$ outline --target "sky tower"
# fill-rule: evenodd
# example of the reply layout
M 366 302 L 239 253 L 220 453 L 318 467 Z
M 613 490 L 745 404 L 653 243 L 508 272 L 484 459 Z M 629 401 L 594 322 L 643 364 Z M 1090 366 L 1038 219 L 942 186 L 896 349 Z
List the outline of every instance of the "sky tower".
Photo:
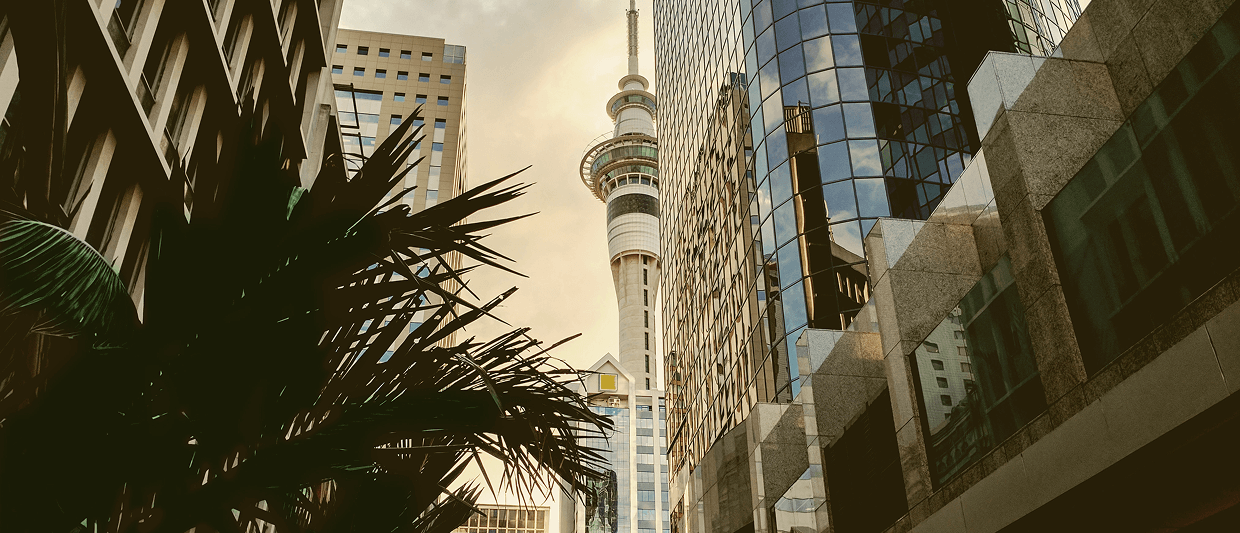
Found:
M 638 30 L 635 0 L 630 0 L 627 38 L 628 72 L 618 83 L 620 91 L 607 102 L 606 111 L 616 124 L 611 135 L 590 147 L 582 159 L 580 173 L 583 182 L 593 194 L 607 204 L 607 232 L 609 255 L 619 310 L 619 361 L 634 377 L 639 388 L 657 388 L 653 310 L 659 283 L 660 268 L 659 241 L 659 206 L 657 140 L 654 123 L 655 96 L 647 91 L 650 82 L 638 73 Z

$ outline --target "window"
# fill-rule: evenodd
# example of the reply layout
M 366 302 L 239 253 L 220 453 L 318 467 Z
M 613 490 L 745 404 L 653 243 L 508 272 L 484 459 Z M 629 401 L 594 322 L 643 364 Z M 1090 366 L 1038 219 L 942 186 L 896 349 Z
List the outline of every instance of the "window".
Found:
M 649 336 L 649 332 L 645 332 L 644 335 L 645 349 L 649 350 L 650 348 Z
M 939 353 L 940 351 L 938 345 L 934 343 L 930 342 L 923 342 L 923 346 L 928 353 Z
M 959 340 L 963 340 L 965 339 L 965 335 L 964 331 L 960 330 L 957 330 L 953 332 L 954 336 L 954 339 Z
M 647 306 L 649 305 L 648 296 L 648 290 L 644 289 L 643 290 L 643 305 Z
M 357 55 L 368 55 L 369 48 L 365 46 L 358 46 L 357 49 Z
M 947 406 L 951 406 L 952 404 L 952 399 L 950 395 L 941 395 L 940 398 L 942 405 Z
M 465 47 L 457 45 L 445 45 L 444 50 L 444 63 L 464 64 L 465 60 Z
M 384 352 L 384 355 L 379 359 L 378 363 L 384 363 L 391 359 L 395 351 L 389 350 Z
M 353 71 L 353 75 L 356 76 L 364 76 L 365 72 L 365 68 L 363 67 L 355 67 Z
M 644 312 L 644 327 L 649 327 L 649 311 L 647 310 L 645 311 Z
M 400 124 L 402 119 L 400 115 L 391 115 L 390 118 L 390 125 L 398 125 Z
M 616 390 L 616 379 L 618 377 L 614 374 L 599 374 L 599 388 L 602 390 Z
M 648 269 L 643 269 L 643 285 L 648 285 Z
M 649 354 L 646 354 L 644 359 L 645 365 L 645 372 L 649 373 L 650 371 L 650 358 Z
M 961 372 L 967 373 L 971 373 L 971 364 L 967 362 L 960 362 Z
M 421 57 L 422 61 L 432 61 L 433 59 L 433 54 L 429 52 L 422 52 Z
M 415 103 L 421 104 L 425 103 L 427 99 L 426 95 L 419 94 L 415 96 Z
M 651 388 L 650 378 L 645 378 L 645 389 L 648 390 Z
M 958 346 L 957 349 L 958 351 L 958 355 L 962 357 L 967 357 L 968 355 L 967 351 L 967 347 L 963 346 Z
M 399 55 L 400 59 L 411 59 L 411 51 L 407 50 L 401 50 Z
M 408 80 L 408 72 L 404 71 L 398 71 L 397 78 L 399 80 L 403 81 Z
M 347 52 L 348 48 L 348 46 L 344 44 L 337 44 L 336 47 L 336 53 L 343 53 Z
M 378 54 L 379 57 L 385 58 L 390 57 L 390 50 L 385 48 L 380 48 Z
M 386 70 L 384 69 L 377 69 L 375 72 L 375 78 L 386 78 Z
M 943 361 L 939 360 L 931 360 L 932 368 L 935 370 L 944 370 L 944 366 Z
M 936 380 L 937 384 L 939 388 L 948 388 L 948 382 L 946 378 L 944 377 L 937 377 Z
M 644 256 L 643 254 L 642 259 L 643 265 L 647 265 L 648 263 L 648 256 Z
M 450 84 L 451 82 L 451 76 L 447 75 L 441 75 L 440 78 L 440 83 L 443 84 Z
M 418 81 L 421 82 L 429 82 L 430 78 L 430 74 L 426 73 L 419 73 L 418 77 Z
M 399 102 L 404 102 L 405 100 L 405 93 L 400 92 L 396 92 L 395 94 L 394 92 L 394 101 Z
M 341 65 L 332 65 L 331 72 L 333 74 L 343 74 L 343 66 Z
M 438 130 L 446 129 L 446 119 L 435 119 L 435 121 L 434 128 Z
M 449 97 L 445 96 L 440 96 L 439 98 L 438 96 L 437 104 L 440 106 L 447 106 L 449 103 Z

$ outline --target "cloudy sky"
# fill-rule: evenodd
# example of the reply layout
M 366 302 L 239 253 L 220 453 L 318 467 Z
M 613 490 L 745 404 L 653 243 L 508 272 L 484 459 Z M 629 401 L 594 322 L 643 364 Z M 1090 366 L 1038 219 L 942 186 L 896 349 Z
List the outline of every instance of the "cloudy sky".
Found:
M 530 326 L 535 337 L 551 342 L 579 332 L 583 336 L 557 349 L 559 356 L 577 367 L 587 367 L 606 352 L 617 353 L 617 309 L 606 249 L 605 206 L 581 184 L 577 167 L 589 142 L 613 126 L 604 109 L 626 69 L 625 18 L 628 0 L 346 0 L 340 24 L 345 28 L 436 37 L 467 47 L 468 184 L 478 184 L 532 165 L 520 178 L 533 186 L 523 198 L 491 212 L 493 216 L 537 212 L 535 216 L 498 229 L 484 242 L 515 260 L 515 269 L 530 279 L 490 271 L 474 276 L 469 285 L 485 299 L 515 285 L 521 289 L 497 313 L 515 326 Z M 651 0 L 639 0 L 642 73 L 653 82 Z M 487 338 L 503 331 L 504 326 L 497 324 L 475 328 L 471 333 Z
M 583 336 L 557 349 L 558 356 L 578 368 L 589 366 L 605 353 L 618 353 L 617 306 L 607 257 L 604 204 L 592 196 L 580 182 L 578 167 L 589 142 L 613 126 L 604 109 L 627 68 L 625 12 L 628 0 L 345 0 L 340 26 L 345 28 L 436 37 L 467 47 L 468 183 L 478 184 L 532 165 L 520 178 L 534 184 L 525 196 L 490 213 L 495 217 L 534 212 L 538 215 L 497 229 L 485 243 L 515 260 L 515 268 L 529 279 L 487 270 L 469 281 L 475 292 L 487 299 L 515 285 L 521 289 L 497 313 L 515 326 L 531 326 L 535 337 L 551 342 L 580 332 Z M 653 82 L 651 0 L 639 0 L 641 72 Z M 491 324 L 472 329 L 471 333 L 486 339 L 504 331 L 506 326 Z

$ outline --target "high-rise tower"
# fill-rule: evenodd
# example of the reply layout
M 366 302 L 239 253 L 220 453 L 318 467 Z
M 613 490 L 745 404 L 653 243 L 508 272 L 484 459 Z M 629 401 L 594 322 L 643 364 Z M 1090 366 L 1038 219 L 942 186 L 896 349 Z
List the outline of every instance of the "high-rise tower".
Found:
M 581 179 L 594 195 L 607 204 L 607 230 L 609 255 L 619 308 L 619 361 L 635 377 L 638 388 L 656 388 L 655 344 L 652 313 L 659 284 L 660 265 L 659 244 L 659 226 L 658 157 L 654 123 L 655 104 L 654 95 L 647 91 L 650 82 L 638 73 L 638 30 L 635 0 L 630 0 L 630 7 L 626 14 L 628 21 L 628 73 L 618 81 L 620 91 L 607 102 L 606 111 L 615 122 L 613 133 L 587 150 L 580 167 Z

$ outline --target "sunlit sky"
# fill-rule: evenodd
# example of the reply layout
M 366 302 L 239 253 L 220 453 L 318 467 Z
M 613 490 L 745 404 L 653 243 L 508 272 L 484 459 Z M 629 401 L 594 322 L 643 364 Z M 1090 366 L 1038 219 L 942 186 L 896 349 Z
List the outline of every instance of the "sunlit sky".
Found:
M 515 285 L 520 289 L 497 313 L 515 326 L 531 326 L 534 337 L 551 342 L 579 332 L 583 336 L 557 349 L 558 356 L 577 367 L 587 367 L 607 352 L 618 352 L 617 309 L 606 249 L 605 206 L 582 185 L 577 169 L 589 142 L 613 126 L 604 109 L 626 71 L 625 12 L 628 0 L 346 0 L 340 23 L 345 28 L 436 37 L 467 47 L 467 101 L 468 185 L 475 185 L 532 165 L 519 179 L 534 184 L 523 198 L 489 212 L 494 217 L 537 211 L 535 216 L 496 229 L 483 243 L 511 257 L 526 279 L 487 269 L 470 278 L 470 287 L 485 300 Z M 639 0 L 642 73 L 653 82 L 651 0 Z M 496 323 L 470 329 L 479 338 L 494 336 L 507 328 Z
M 584 151 L 592 140 L 613 127 L 604 109 L 627 68 L 625 0 L 345 0 L 341 21 L 342 28 L 436 37 L 467 48 L 467 101 L 468 185 L 475 185 L 532 165 L 519 179 L 534 184 L 523 198 L 489 212 L 494 217 L 536 212 L 535 216 L 496 229 L 483 243 L 513 258 L 515 268 L 529 279 L 487 269 L 470 278 L 470 287 L 485 300 L 515 285 L 520 288 L 497 313 L 514 326 L 533 327 L 532 336 L 551 342 L 580 332 L 583 336 L 557 349 L 555 354 L 579 369 L 590 366 L 605 353 L 616 353 L 618 348 L 617 309 L 606 248 L 605 206 L 581 184 L 578 169 Z M 639 0 L 641 73 L 654 82 L 651 0 Z M 487 339 L 505 331 L 508 327 L 493 322 L 471 329 L 469 333 Z

